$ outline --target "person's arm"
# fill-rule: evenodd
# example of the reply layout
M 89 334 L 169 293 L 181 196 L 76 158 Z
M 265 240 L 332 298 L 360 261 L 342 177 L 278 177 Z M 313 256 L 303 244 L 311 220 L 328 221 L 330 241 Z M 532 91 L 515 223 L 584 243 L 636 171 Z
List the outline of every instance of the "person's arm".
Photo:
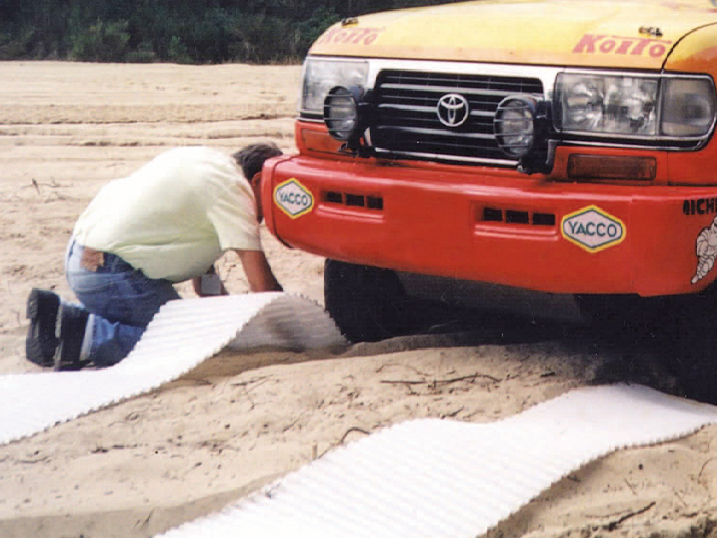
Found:
M 271 269 L 263 251 L 247 250 L 236 250 L 241 262 L 249 284 L 250 291 L 254 292 L 283 291 L 283 289 L 276 279 Z

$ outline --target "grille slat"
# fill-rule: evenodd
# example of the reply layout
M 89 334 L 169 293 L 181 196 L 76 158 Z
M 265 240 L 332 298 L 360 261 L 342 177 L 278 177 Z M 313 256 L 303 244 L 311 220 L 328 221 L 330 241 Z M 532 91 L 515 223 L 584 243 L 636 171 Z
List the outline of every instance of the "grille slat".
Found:
M 414 158 L 422 155 L 426 158 L 452 160 L 463 162 L 479 162 L 490 161 L 500 165 L 512 162 L 500 149 L 493 133 L 493 120 L 498 104 L 509 95 L 530 95 L 543 99 L 542 82 L 537 78 L 503 77 L 390 70 L 380 72 L 376 83 L 375 100 L 377 107 L 377 122 L 371 129 L 371 139 L 381 153 L 409 154 Z M 451 93 L 463 96 L 468 103 L 470 114 L 462 125 L 455 127 L 445 126 L 438 117 L 438 103 L 443 96 Z
M 444 129 L 439 129 L 398 126 L 388 126 L 379 128 L 379 131 L 388 130 L 400 132 L 420 134 L 422 135 L 447 137 L 453 139 L 462 139 L 471 140 L 475 139 L 486 140 L 492 140 L 495 138 L 493 134 L 487 134 L 472 132 L 458 132 L 448 131 Z
M 423 86 L 414 85 L 392 84 L 386 84 L 382 88 L 404 92 L 418 91 L 433 94 L 439 94 L 438 97 L 446 93 L 459 93 L 468 96 L 484 96 L 495 97 L 501 99 L 510 95 L 514 95 L 521 92 L 514 90 L 505 91 L 487 90 L 476 89 L 467 87 L 436 86 L 429 89 Z
M 461 86 L 483 89 L 496 89 L 513 92 L 537 93 L 542 92 L 542 84 L 539 79 L 515 77 L 494 77 L 487 75 L 475 75 L 441 74 L 426 72 L 413 72 L 385 71 L 381 74 L 387 84 L 408 84 L 433 87 L 443 85 L 453 88 Z
M 381 110 L 390 111 L 396 111 L 415 112 L 425 114 L 429 114 L 435 116 L 436 112 L 436 106 L 426 106 L 402 104 L 382 104 L 377 107 Z M 490 118 L 491 122 L 494 116 L 494 112 L 475 110 L 471 110 L 470 115 L 477 118 Z

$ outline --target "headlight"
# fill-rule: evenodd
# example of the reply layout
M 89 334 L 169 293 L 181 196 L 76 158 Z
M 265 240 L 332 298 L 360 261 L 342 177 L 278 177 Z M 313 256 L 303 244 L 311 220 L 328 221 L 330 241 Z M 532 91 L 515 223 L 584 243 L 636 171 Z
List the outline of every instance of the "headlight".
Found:
M 715 118 L 715 91 L 708 79 L 667 79 L 665 83 L 662 112 L 662 131 L 664 135 L 679 137 L 694 137 L 703 136 L 709 133 Z
M 304 65 L 301 101 L 301 113 L 319 118 L 323 116 L 324 106 L 324 100 L 330 90 L 338 86 L 347 87 L 365 87 L 368 73 L 368 62 L 362 61 L 344 61 L 316 59 L 307 59 Z
M 703 138 L 709 134 L 715 122 L 716 104 L 715 88 L 712 80 L 706 77 L 669 76 L 636 76 L 588 73 L 562 73 L 557 76 L 555 95 L 555 127 L 560 132 L 656 139 Z
M 329 91 L 324 101 L 324 121 L 328 129 L 330 135 L 339 140 L 343 141 L 347 141 L 358 134 L 359 119 L 358 116 L 358 99 L 349 89 L 339 86 Z
M 657 134 L 657 110 L 659 81 L 655 78 L 599 75 L 560 74 L 557 81 L 556 102 L 556 127 L 562 131 L 622 135 L 651 136 Z
M 499 104 L 494 117 L 494 130 L 498 144 L 507 155 L 514 158 L 520 158 L 526 155 L 532 150 L 535 140 L 536 131 L 535 126 L 537 104 L 535 100 L 531 98 L 508 97 Z
M 500 149 L 510 158 L 519 160 L 518 169 L 522 172 L 530 174 L 538 172 L 549 173 L 553 165 L 553 161 L 550 147 L 552 143 L 546 139 L 546 135 L 549 131 L 549 121 L 550 103 L 530 96 L 522 95 L 513 95 L 505 98 L 498 104 L 494 117 L 493 124 L 495 139 Z

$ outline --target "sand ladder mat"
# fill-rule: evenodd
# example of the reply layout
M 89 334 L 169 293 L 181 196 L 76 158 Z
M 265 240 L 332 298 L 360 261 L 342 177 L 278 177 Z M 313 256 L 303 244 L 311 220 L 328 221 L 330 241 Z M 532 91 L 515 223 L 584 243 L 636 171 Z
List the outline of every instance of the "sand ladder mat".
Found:
M 684 436 L 717 421 L 717 407 L 668 396 L 647 387 L 623 384 L 579 389 L 501 421 L 477 424 L 425 418 L 395 425 L 332 452 L 219 513 L 184 525 L 161 535 L 165 538 L 475 538 L 513 513 L 558 480 L 592 460 L 619 449 L 654 444 Z
M 262 347 L 300 351 L 309 349 L 328 348 L 347 344 L 333 321 L 320 305 L 304 297 L 283 293 L 259 293 L 231 296 L 171 301 L 161 308 L 130 355 L 117 365 L 107 369 L 0 376 L 0 445 L 43 431 L 52 426 L 106 406 L 150 391 L 183 375 L 227 346 L 240 350 Z
M 287 536 L 318 538 L 471 538 L 481 535 L 566 475 L 592 460 L 619 449 L 654 444 L 684 436 L 717 421 L 717 407 L 669 396 L 639 385 L 615 385 L 579 389 L 504 420 L 484 424 L 432 419 L 409 421 L 386 429 L 334 451 L 213 516 L 187 524 L 162 535 L 169 538 L 283 538 Z M 112 369 L 0 376 L 0 444 L 13 441 L 111 404 L 142 394 L 180 377 L 228 345 L 240 351 L 259 347 L 300 350 L 343 346 L 347 343 L 323 308 L 306 298 L 282 292 L 172 301 L 160 310 L 131 354 Z

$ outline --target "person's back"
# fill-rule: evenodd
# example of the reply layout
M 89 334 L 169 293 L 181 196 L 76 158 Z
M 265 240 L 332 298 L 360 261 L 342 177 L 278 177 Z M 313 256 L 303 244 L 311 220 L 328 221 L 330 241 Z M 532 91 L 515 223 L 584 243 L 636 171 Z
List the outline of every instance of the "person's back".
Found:
M 119 362 L 130 352 L 159 308 L 168 301 L 181 298 L 172 284 L 191 279 L 198 295 L 228 292 L 214 272 L 214 262 L 229 250 L 235 251 L 241 262 L 251 291 L 282 291 L 262 251 L 259 234 L 260 214 L 257 201 L 261 194 L 261 168 L 265 160 L 282 153 L 275 144 L 258 143 L 248 146 L 231 156 L 206 147 L 182 147 L 166 151 L 128 177 L 112 181 L 102 188 L 79 218 L 68 246 L 66 261 L 67 281 L 82 305 L 68 304 L 52 291 L 33 289 L 28 297 L 27 316 L 31 321 L 26 342 L 26 358 L 43 366 L 54 365 L 56 369 L 80 368 L 85 365 L 108 366 Z M 202 288 L 203 277 L 214 283 L 212 290 Z
M 229 156 L 208 147 L 181 147 L 164 152 L 130 176 L 110 182 L 100 191 L 77 221 L 73 235 L 82 245 L 119 256 L 150 278 L 183 281 L 202 273 L 227 249 L 260 249 L 253 192 L 235 161 Z

